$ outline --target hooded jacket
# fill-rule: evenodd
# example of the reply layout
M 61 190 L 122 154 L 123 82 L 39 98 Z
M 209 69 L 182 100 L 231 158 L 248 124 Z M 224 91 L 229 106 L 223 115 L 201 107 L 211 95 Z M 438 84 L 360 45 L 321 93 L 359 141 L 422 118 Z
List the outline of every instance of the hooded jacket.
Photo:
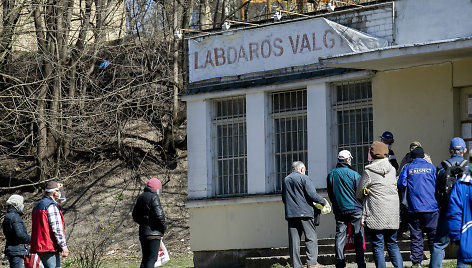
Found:
M 368 228 L 378 230 L 390 229 L 395 230 L 399 228 L 400 204 L 398 196 L 396 173 L 395 169 L 390 163 L 388 158 L 374 160 L 371 164 L 366 166 L 356 191 L 357 198 L 364 200 L 363 211 L 363 221 Z
M 152 236 L 163 236 L 165 232 L 166 228 L 166 222 L 165 217 L 158 194 L 157 192 L 148 186 L 146 186 L 143 193 L 139 196 L 137 200 L 133 210 L 132 215 L 134 221 L 139 224 L 139 237 Z
M 327 178 L 327 182 L 328 194 L 333 206 L 333 211 L 335 215 L 349 213 L 354 211 L 358 211 L 362 209 L 362 205 L 360 200 L 356 197 L 356 193 L 357 185 L 360 175 L 355 171 L 346 163 L 339 162 L 336 167 L 328 174 Z
M 6 240 L 5 251 L 5 255 L 13 257 L 14 256 L 22 256 L 26 255 L 26 246 L 30 243 L 31 237 L 27 234 L 27 230 L 24 222 L 21 217 L 24 214 L 20 211 L 19 211 L 14 207 L 10 205 L 7 210 L 2 226 L 3 230 Z
M 459 241 L 459 248 L 457 257 L 458 261 L 469 263 L 472 263 L 472 187 L 472 178 L 470 174 L 466 174 L 460 179 L 459 179 L 452 190 L 447 211 L 447 219 L 450 237 L 452 241 Z

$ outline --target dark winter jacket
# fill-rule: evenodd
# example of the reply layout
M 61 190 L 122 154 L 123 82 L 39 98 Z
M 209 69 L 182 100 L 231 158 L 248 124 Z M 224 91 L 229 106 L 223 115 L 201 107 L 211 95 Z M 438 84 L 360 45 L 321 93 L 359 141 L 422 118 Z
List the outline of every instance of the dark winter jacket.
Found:
M 360 178 L 360 174 L 353 170 L 351 168 L 348 164 L 339 162 L 336 167 L 328 174 L 327 178 L 327 182 L 328 194 L 333 206 L 333 211 L 335 215 L 350 213 L 354 211 L 362 210 L 362 204 L 360 200 L 356 197 L 357 184 Z
M 26 255 L 26 246 L 30 243 L 31 237 L 27 234 L 27 230 L 25 225 L 21 217 L 23 213 L 10 205 L 7 210 L 7 214 L 6 214 L 2 225 L 4 234 L 6 239 L 5 251 L 5 255 L 10 256 L 22 256 Z
M 313 202 L 325 205 L 325 201 L 321 196 L 317 194 L 312 180 L 307 176 L 298 172 L 294 171 L 283 180 L 282 187 L 282 199 L 285 206 L 285 219 L 296 218 L 314 218 L 319 215 L 320 211 L 314 208 Z
M 166 224 L 165 217 L 160 201 L 158 194 L 150 187 L 146 186 L 144 189 L 144 193 L 139 196 L 133 210 L 132 214 L 133 220 L 139 224 L 139 237 L 152 236 L 163 236 L 165 232 L 166 228 Z

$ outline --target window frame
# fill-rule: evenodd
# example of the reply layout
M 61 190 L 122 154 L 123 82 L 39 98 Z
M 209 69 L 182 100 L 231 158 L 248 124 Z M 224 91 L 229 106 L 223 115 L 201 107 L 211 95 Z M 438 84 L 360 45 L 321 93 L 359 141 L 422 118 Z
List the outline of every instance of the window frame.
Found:
M 244 196 L 248 194 L 248 169 L 247 158 L 248 154 L 247 145 L 247 122 L 246 95 L 237 95 L 235 96 L 211 99 L 211 145 L 212 173 L 211 180 L 212 184 L 212 188 L 211 192 L 213 197 L 219 198 L 224 197 Z M 245 147 L 243 154 L 234 154 L 234 147 L 232 156 L 224 157 L 224 156 L 220 158 L 218 148 L 220 137 L 218 137 L 218 126 L 228 126 L 232 125 L 233 127 L 240 124 L 243 125 L 244 132 L 243 137 Z M 244 173 L 238 175 L 243 175 L 243 189 L 239 188 L 239 192 L 233 189 L 233 191 L 229 191 L 230 188 L 228 184 L 228 193 L 224 193 L 221 189 L 219 180 L 223 180 L 223 183 L 230 183 L 231 179 L 233 182 L 233 187 L 236 186 L 235 179 L 235 174 L 234 172 L 229 176 L 219 172 L 220 161 L 233 160 L 233 172 L 234 170 L 234 161 L 239 159 L 243 159 L 244 163 Z M 234 116 L 236 117 L 228 116 L 218 118 L 217 114 L 218 110 L 218 104 L 225 101 L 237 100 L 239 99 L 243 100 L 243 116 Z M 225 175 L 232 178 L 228 178 L 228 182 L 224 182 Z

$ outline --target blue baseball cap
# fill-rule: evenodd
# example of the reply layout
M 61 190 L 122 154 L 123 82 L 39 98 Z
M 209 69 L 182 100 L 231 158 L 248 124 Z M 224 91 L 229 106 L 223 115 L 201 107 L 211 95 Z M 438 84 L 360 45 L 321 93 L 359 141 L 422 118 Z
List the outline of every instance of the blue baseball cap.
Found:
M 389 131 L 386 131 L 379 137 L 385 140 L 394 140 L 394 138 L 393 133 Z
M 466 146 L 465 142 L 462 138 L 458 137 L 454 137 L 450 142 L 450 149 L 453 150 L 462 150 L 466 148 Z

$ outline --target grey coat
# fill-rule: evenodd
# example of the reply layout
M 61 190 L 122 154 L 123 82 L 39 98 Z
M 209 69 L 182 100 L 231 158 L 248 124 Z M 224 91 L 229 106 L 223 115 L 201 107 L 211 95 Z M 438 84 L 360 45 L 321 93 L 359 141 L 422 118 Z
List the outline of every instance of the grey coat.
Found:
M 366 166 L 363 174 L 359 182 L 356 193 L 357 197 L 364 200 L 363 205 L 363 219 L 364 225 L 371 229 L 379 230 L 390 229 L 397 230 L 399 226 L 400 205 L 397 187 L 396 170 L 389 162 L 387 158 L 373 160 L 371 164 Z M 364 195 L 367 193 L 364 189 L 368 190 L 368 194 Z

